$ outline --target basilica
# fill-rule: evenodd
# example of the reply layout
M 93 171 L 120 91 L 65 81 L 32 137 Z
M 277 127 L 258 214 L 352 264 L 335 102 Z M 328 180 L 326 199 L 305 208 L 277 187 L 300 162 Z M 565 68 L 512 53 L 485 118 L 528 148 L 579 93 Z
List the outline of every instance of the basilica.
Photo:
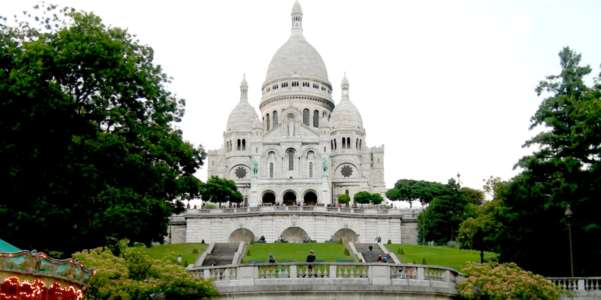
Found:
M 240 86 L 240 100 L 229 115 L 221 149 L 208 151 L 208 175 L 232 179 L 244 196 L 245 205 L 252 207 L 262 205 L 322 205 L 335 204 L 338 195 L 345 193 L 352 198 L 355 193 L 362 191 L 385 193 L 384 170 L 384 146 L 368 147 L 366 133 L 360 113 L 350 98 L 348 79 L 344 76 L 341 83 L 341 98 L 336 105 L 332 95 L 333 87 L 329 80 L 326 66 L 319 53 L 305 38 L 302 25 L 303 13 L 300 4 L 296 1 L 291 12 L 291 30 L 289 38 L 275 53 L 268 67 L 265 79 L 261 87 L 262 95 L 259 106 L 260 117 L 249 101 L 247 81 L 243 79 Z

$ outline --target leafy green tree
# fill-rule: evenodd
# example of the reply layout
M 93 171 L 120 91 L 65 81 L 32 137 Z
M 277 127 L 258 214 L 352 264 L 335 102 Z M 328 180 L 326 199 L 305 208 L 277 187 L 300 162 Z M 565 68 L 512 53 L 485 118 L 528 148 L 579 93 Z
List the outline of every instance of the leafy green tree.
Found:
M 444 187 L 446 189 L 437 192 L 437 195 L 422 212 L 418 217 L 418 239 L 421 243 L 432 241 L 438 244 L 443 244 L 456 239 L 459 226 L 464 220 L 474 215 L 475 211 L 474 205 L 470 201 L 469 194 L 465 193 L 456 180 L 451 178 Z
M 573 229 L 573 242 L 575 270 L 577 274 L 588 275 L 598 274 L 601 270 L 601 220 L 598 214 L 601 209 L 601 108 L 601 86 L 598 81 L 592 86 L 586 86 L 585 76 L 591 73 L 591 68 L 580 64 L 581 56 L 567 47 L 559 53 L 561 72 L 557 75 L 549 76 L 537 86 L 537 94 L 545 97 L 531 120 L 531 128 L 542 127 L 541 131 L 524 145 L 538 147 L 533 153 L 521 159 L 518 165 L 523 171 L 514 178 L 503 193 L 503 213 L 497 218 L 504 226 L 499 240 L 500 258 L 504 261 L 514 261 L 524 268 L 550 276 L 569 276 L 569 245 L 567 227 L 569 220 Z M 573 213 L 571 221 L 566 218 L 565 211 L 569 204 Z
M 345 193 L 337 195 L 337 199 L 338 203 L 343 204 L 348 204 L 350 201 L 351 200 L 349 195 Z
M 495 199 L 481 206 L 476 209 L 476 216 L 468 218 L 461 223 L 459 227 L 457 239 L 462 248 L 480 250 L 480 262 L 484 263 L 484 251 L 491 251 L 498 252 L 498 239 L 503 226 L 499 221 L 497 217 L 501 213 L 503 202 L 499 199 Z
M 237 189 L 236 185 L 234 181 L 219 177 L 215 176 L 212 176 L 208 179 L 206 184 L 201 184 L 201 193 L 203 200 L 212 202 L 217 203 L 226 203 L 228 202 L 239 203 L 243 201 L 243 196 Z
M 0 188 L 3 194 L 0 203 L 0 235 L 22 248 L 69 253 L 84 248 L 93 248 L 115 239 L 126 238 L 148 244 L 161 241 L 166 234 L 168 216 L 184 207 L 181 203 L 172 201 L 198 196 L 199 181 L 193 176 L 205 157 L 205 151 L 184 141 L 181 132 L 173 126 L 182 119 L 185 101 L 176 97 L 167 89 L 168 77 L 153 61 L 153 48 L 142 44 L 125 30 L 104 25 L 98 16 L 69 9 L 58 10 L 53 6 L 42 7 L 28 19 L 9 24 L 0 17 Z
M 420 180 L 402 179 L 396 182 L 394 187 L 388 191 L 386 193 L 387 198 L 394 201 L 408 201 L 411 207 L 413 201 L 419 200 L 422 205 L 428 204 L 436 197 L 447 193 L 447 187 L 443 184 L 436 182 L 432 182 Z
M 96 273 L 86 291 L 86 299 L 151 299 L 155 297 L 163 299 L 209 299 L 217 297 L 217 291 L 210 281 L 201 280 L 195 278 L 183 268 L 167 260 L 154 259 L 146 255 L 139 247 L 134 248 L 122 247 L 119 255 L 114 255 L 110 250 L 103 248 L 97 248 L 74 253 L 74 257 L 89 267 L 95 269 Z
M 377 205 L 382 203 L 383 201 L 383 197 L 378 193 L 372 193 L 370 197 L 370 202 L 373 204 Z
M 355 203 L 362 204 L 368 204 L 370 201 L 372 196 L 369 192 L 363 191 L 359 191 L 361 192 L 358 192 L 353 196 L 354 200 Z

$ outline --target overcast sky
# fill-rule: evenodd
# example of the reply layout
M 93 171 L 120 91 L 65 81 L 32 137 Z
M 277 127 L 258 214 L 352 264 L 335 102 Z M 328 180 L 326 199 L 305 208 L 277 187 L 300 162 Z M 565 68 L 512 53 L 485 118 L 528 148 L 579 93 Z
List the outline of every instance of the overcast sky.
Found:
M 385 180 L 389 188 L 400 178 L 444 181 L 460 172 L 463 185 L 480 188 L 484 179 L 491 175 L 508 179 L 516 173 L 512 166 L 528 151 L 520 146 L 535 133 L 528 130 L 529 120 L 542 100 L 533 92 L 539 80 L 559 71 L 558 53 L 562 47 L 569 46 L 583 54 L 583 61 L 593 67 L 593 73 L 598 75 L 601 62 L 601 1 L 347 1 L 301 0 L 304 16 L 303 24 L 305 37 L 320 53 L 326 64 L 336 104 L 340 99 L 340 82 L 345 71 L 350 81 L 350 97 L 362 115 L 369 146 L 385 144 Z M 94 12 L 110 25 L 127 28 L 155 50 L 156 60 L 173 79 L 172 90 L 187 101 L 185 118 L 180 125 L 186 139 L 209 149 L 220 148 L 228 114 L 239 101 L 239 84 L 244 72 L 248 80 L 250 101 L 259 113 L 260 89 L 272 55 L 289 37 L 292 0 L 256 1 L 138 1 L 112 0 L 84 1 L 54 0 L 49 2 Z M 32 7 L 37 1 L 5 1 L 0 2 L 0 15 L 9 16 Z M 199 172 L 200 179 L 206 179 L 206 167 Z

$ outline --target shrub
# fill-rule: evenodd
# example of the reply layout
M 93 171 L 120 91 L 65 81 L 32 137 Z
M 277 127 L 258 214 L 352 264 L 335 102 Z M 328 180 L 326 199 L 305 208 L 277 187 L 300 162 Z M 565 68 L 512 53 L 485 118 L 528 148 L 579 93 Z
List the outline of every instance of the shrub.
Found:
M 120 248 L 121 255 L 116 256 L 106 248 L 97 248 L 74 253 L 73 257 L 79 260 L 87 266 L 96 270 L 96 274 L 90 282 L 90 286 L 86 291 L 86 299 L 130 299 L 135 300 L 149 299 L 157 296 L 163 299 L 209 299 L 217 296 L 217 291 L 209 281 L 194 278 L 183 268 L 167 260 L 154 259 L 144 254 L 140 248 Z
M 213 203 L 207 202 L 206 202 L 204 206 L 204 208 L 209 209 L 213 209 L 217 208 L 217 205 Z
M 383 197 L 378 193 L 372 193 L 370 197 L 370 202 L 375 205 L 381 204 L 383 201 Z
M 347 194 L 339 194 L 337 197 L 338 203 L 341 204 L 348 204 L 350 201 L 350 196 Z
M 361 204 L 365 204 L 369 203 L 373 195 L 366 191 L 359 191 L 361 192 L 357 192 L 354 196 L 354 199 L 355 203 Z
M 462 299 L 472 300 L 489 299 L 531 299 L 536 300 L 559 299 L 562 293 L 560 289 L 552 283 L 548 281 L 543 277 L 523 270 L 513 263 L 503 264 L 481 264 L 468 262 L 463 270 L 466 276 L 465 280 L 458 284 L 457 288 Z
M 405 254 L 403 248 L 399 247 L 397 250 L 397 253 L 400 255 L 404 255 Z
M 346 247 L 344 250 L 344 255 L 346 256 L 350 256 L 350 253 L 348 249 Z

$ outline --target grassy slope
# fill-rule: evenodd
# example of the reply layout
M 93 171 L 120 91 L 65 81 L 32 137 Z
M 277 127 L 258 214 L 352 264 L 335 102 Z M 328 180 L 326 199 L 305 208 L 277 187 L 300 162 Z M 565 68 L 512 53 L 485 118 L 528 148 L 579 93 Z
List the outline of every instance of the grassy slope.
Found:
M 431 265 L 447 266 L 460 271 L 466 261 L 474 261 L 479 262 L 480 258 L 480 254 L 479 251 L 471 250 L 467 250 L 448 247 L 413 245 L 389 244 L 391 245 L 385 245 L 390 251 L 396 254 L 403 263 L 413 263 L 422 264 L 424 259 L 425 259 L 426 264 Z M 485 252 L 485 260 L 495 258 L 497 254 L 490 252 Z M 402 249 L 403 254 L 399 254 L 399 249 Z
M 206 244 L 196 243 L 183 243 L 181 244 L 173 244 L 155 245 L 149 248 L 145 248 L 146 253 L 150 256 L 157 259 L 166 260 L 176 262 L 177 255 L 182 257 L 182 265 L 193 264 L 197 258 L 203 253 L 207 246 Z
M 270 252 L 278 262 L 288 262 L 293 261 L 300 262 L 304 262 L 309 251 L 314 249 L 317 261 L 333 262 L 340 261 L 344 261 L 353 262 L 353 257 L 344 254 L 344 247 L 342 244 L 334 243 L 304 243 L 300 244 L 290 243 L 272 243 L 270 244 L 251 244 L 248 249 L 247 254 L 243 259 L 243 263 L 252 262 L 267 262 Z

